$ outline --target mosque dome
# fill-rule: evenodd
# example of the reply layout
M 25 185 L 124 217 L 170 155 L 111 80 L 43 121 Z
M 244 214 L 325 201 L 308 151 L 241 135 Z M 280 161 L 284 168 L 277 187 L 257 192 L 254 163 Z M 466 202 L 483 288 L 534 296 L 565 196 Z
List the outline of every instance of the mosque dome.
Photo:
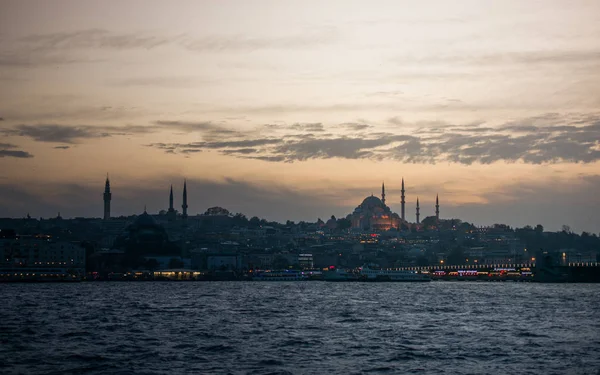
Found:
M 381 200 L 381 199 L 375 196 L 371 195 L 364 199 L 360 206 L 362 208 L 366 208 L 385 207 L 384 203 Z
M 383 231 L 398 227 L 400 222 L 399 216 L 391 211 L 391 210 L 384 202 L 384 200 L 378 197 L 372 195 L 365 198 L 360 205 L 356 207 L 354 211 L 350 216 L 353 228 Z
M 133 225 L 138 228 L 145 227 L 154 227 L 158 226 L 158 224 L 154 218 L 146 212 L 144 212 L 144 213 L 139 216 L 138 216 Z
M 136 218 L 134 222 L 126 228 L 125 232 L 115 241 L 120 247 L 124 248 L 127 253 L 141 255 L 147 254 L 160 255 L 174 254 L 178 248 L 170 242 L 165 228 L 160 224 L 150 215 L 146 211 Z

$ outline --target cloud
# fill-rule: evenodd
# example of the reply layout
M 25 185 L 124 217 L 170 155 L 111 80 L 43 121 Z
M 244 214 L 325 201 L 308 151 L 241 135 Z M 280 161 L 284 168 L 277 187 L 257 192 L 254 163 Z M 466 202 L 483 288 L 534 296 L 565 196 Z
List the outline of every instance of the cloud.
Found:
M 20 49 L 18 50 L 10 50 L 0 51 L 0 66 L 7 68 L 27 68 L 51 65 L 56 66 L 76 64 L 94 63 L 104 61 L 101 59 L 92 59 L 85 57 L 77 57 L 64 53 L 57 53 L 56 51 L 43 49 Z M 4 77 L 2 80 L 18 81 L 22 79 L 8 77 Z
M 96 50 L 126 51 L 133 50 L 152 50 L 169 46 L 177 47 L 186 51 L 203 53 L 229 51 L 250 52 L 258 50 L 288 50 L 314 48 L 334 43 L 339 38 L 335 28 L 320 28 L 307 30 L 299 34 L 268 36 L 242 34 L 226 35 L 213 35 L 201 37 L 183 33 L 179 34 L 160 35 L 147 32 L 120 33 L 98 28 L 42 34 L 33 34 L 11 41 L 10 48 L 6 47 L 0 52 L 0 66 L 7 68 L 28 68 L 52 65 L 56 67 L 69 64 L 94 63 L 106 61 L 102 59 L 94 59 L 86 56 L 86 52 Z M 130 86 L 197 87 L 199 83 L 197 77 L 194 81 L 176 77 L 166 78 L 152 78 L 133 78 L 116 82 L 117 85 Z
M 23 158 L 31 158 L 34 156 L 33 155 L 25 151 L 19 150 L 13 150 L 19 146 L 13 144 L 7 143 L 0 143 L 0 158 L 8 157 Z
M 143 86 L 152 87 L 175 88 L 196 88 L 205 85 L 218 83 L 220 81 L 216 79 L 203 78 L 192 76 L 172 76 L 168 77 L 141 77 L 124 79 L 112 82 L 115 86 L 128 87 L 132 86 L 145 87 Z
M 367 132 L 356 135 L 344 135 L 324 133 L 288 133 L 279 138 L 270 137 L 256 138 L 254 132 L 238 133 L 229 138 L 225 135 L 216 140 L 188 143 L 152 144 L 148 146 L 176 153 L 186 149 L 216 150 L 226 155 L 249 159 L 277 162 L 289 162 L 333 158 L 352 159 L 395 160 L 411 163 L 428 163 L 449 162 L 467 165 L 475 163 L 488 164 L 498 162 L 538 164 L 549 163 L 592 163 L 600 160 L 600 116 L 559 117 L 552 115 L 512 122 L 497 126 L 483 126 L 482 122 L 459 126 L 437 121 L 432 123 L 405 124 L 405 134 L 382 132 Z M 308 126 L 283 126 L 278 129 L 308 130 L 323 129 L 321 122 Z M 341 124 L 347 128 L 369 130 L 361 124 Z
M 142 117 L 160 113 L 160 109 L 156 107 L 146 107 L 124 106 L 96 105 L 85 103 L 89 98 L 82 92 L 80 95 L 58 94 L 31 94 L 21 100 L 21 105 L 5 109 L 6 118 L 10 117 L 11 124 L 25 124 L 29 125 L 44 124 L 56 124 L 66 126 L 78 126 L 87 125 L 91 118 L 96 124 L 115 123 L 130 123 Z
M 294 130 L 303 131 L 320 132 L 325 131 L 324 127 L 322 123 L 295 123 L 289 127 L 289 129 Z
M 403 94 L 403 92 L 398 90 L 392 90 L 390 91 L 382 91 L 372 92 L 365 94 L 365 96 L 370 97 L 388 97 L 395 98 Z
M 403 125 L 404 123 L 402 119 L 400 117 L 396 116 L 388 119 L 388 123 L 395 125 Z
M 108 137 L 116 135 L 128 135 L 136 133 L 147 133 L 153 131 L 152 127 L 140 126 L 123 126 L 119 127 L 113 126 L 100 126 L 80 125 L 76 126 L 53 124 L 44 124 L 32 125 L 22 124 L 11 128 L 0 129 L 0 132 L 8 136 L 20 136 L 29 137 L 40 142 L 67 143 L 71 144 L 76 142 L 81 139 L 97 138 Z
M 75 31 L 44 34 L 33 34 L 19 39 L 19 41 L 33 47 L 51 50 L 68 49 L 111 49 L 118 50 L 141 49 L 149 50 L 169 45 L 175 45 L 188 50 L 201 52 L 230 50 L 247 51 L 262 49 L 289 49 L 306 48 L 333 43 L 337 38 L 337 31 L 332 28 L 326 28 L 311 30 L 301 34 L 293 35 L 261 36 L 254 36 L 245 34 L 229 35 L 214 35 L 199 38 L 188 34 L 168 35 L 154 35 L 147 33 L 116 33 L 103 29 L 76 30 Z
M 390 144 L 395 140 L 406 136 L 381 137 L 370 139 L 343 136 L 341 137 L 325 139 L 312 138 L 295 141 L 287 141 L 277 146 L 273 151 L 274 154 L 286 157 L 287 161 L 301 161 L 311 159 L 343 158 L 350 159 L 371 158 L 376 155 L 375 148 Z
M 228 50 L 249 51 L 265 49 L 301 49 L 321 46 L 331 44 L 336 41 L 338 36 L 334 28 L 325 28 L 321 30 L 311 30 L 305 33 L 298 35 L 283 35 L 264 37 L 245 35 L 222 35 L 199 38 L 191 38 L 184 40 L 181 44 L 188 50 L 204 52 L 209 51 L 219 51 Z
M 14 135 L 30 137 L 37 141 L 46 142 L 51 142 L 74 143 L 74 140 L 78 138 L 91 138 L 104 136 L 102 134 L 89 127 L 75 127 L 49 124 L 51 125 L 20 125 L 15 128 L 17 129 L 5 131 L 9 135 Z
M 151 49 L 171 43 L 183 37 L 181 36 L 163 37 L 138 34 L 116 34 L 103 29 L 88 29 L 70 32 L 64 32 L 45 34 L 34 34 L 21 38 L 20 41 L 36 46 L 54 50 L 59 49 L 92 48 L 131 49 Z
M 72 144 L 88 139 L 167 131 L 180 131 L 186 133 L 199 133 L 203 141 L 182 143 L 154 143 L 147 145 L 169 153 L 189 155 L 206 150 L 214 150 L 223 154 L 240 158 L 277 162 L 289 162 L 332 158 L 353 159 L 394 160 L 411 163 L 430 163 L 449 162 L 467 165 L 475 163 L 488 164 L 499 162 L 521 162 L 531 164 L 558 163 L 591 163 L 600 160 L 600 114 L 547 114 L 494 126 L 480 122 L 462 125 L 451 124 L 443 121 L 407 123 L 395 118 L 389 120 L 403 125 L 392 132 L 373 131 L 372 126 L 361 123 L 342 123 L 331 127 L 359 132 L 342 134 L 326 132 L 325 124 L 319 122 L 270 125 L 244 131 L 229 129 L 210 121 L 184 121 L 158 120 L 147 126 L 93 126 L 85 125 L 75 126 L 52 124 L 29 125 L 23 124 L 8 128 L 0 128 L 0 133 L 9 136 L 20 136 L 29 137 L 37 141 Z M 273 136 L 273 130 L 280 132 L 278 136 Z
M 537 50 L 504 52 L 500 53 L 486 54 L 436 55 L 422 56 L 418 57 L 405 55 L 391 59 L 395 62 L 403 64 L 412 63 L 423 65 L 435 65 L 462 64 L 472 66 L 490 66 L 513 65 L 532 65 L 539 66 L 540 64 L 547 65 L 552 64 L 556 65 L 575 64 L 597 64 L 600 60 L 600 50 L 594 49 L 564 49 L 560 50 Z
M 224 154 L 233 154 L 242 155 L 253 154 L 258 152 L 261 150 L 254 148 L 240 148 L 236 149 L 224 150 L 221 152 Z
M 154 126 L 155 125 L 163 129 L 174 129 L 187 132 L 209 132 L 215 134 L 237 134 L 238 132 L 230 129 L 226 129 L 221 126 L 214 123 L 210 121 L 200 121 L 196 122 L 190 121 L 177 121 L 163 120 L 159 120 L 154 122 Z
M 369 128 L 372 128 L 372 126 L 367 124 L 361 123 L 343 123 L 338 125 L 339 127 L 344 128 L 349 130 L 358 131 L 365 130 Z
M 196 153 L 203 152 L 203 150 L 201 149 L 183 149 L 178 151 L 181 153 L 184 154 Z
M 0 158 L 8 157 L 23 158 L 31 158 L 34 156 L 33 155 L 25 151 L 17 150 L 0 150 Z
M 282 142 L 282 139 L 272 138 L 265 138 L 261 139 L 234 140 L 226 141 L 201 142 L 183 143 L 153 143 L 146 146 L 156 148 L 163 150 L 174 152 L 183 152 L 183 150 L 187 150 L 188 154 L 192 150 L 215 149 L 219 149 L 225 154 L 248 154 L 250 149 L 254 150 L 254 147 L 268 145 L 278 144 Z M 227 150 L 231 148 L 232 150 Z

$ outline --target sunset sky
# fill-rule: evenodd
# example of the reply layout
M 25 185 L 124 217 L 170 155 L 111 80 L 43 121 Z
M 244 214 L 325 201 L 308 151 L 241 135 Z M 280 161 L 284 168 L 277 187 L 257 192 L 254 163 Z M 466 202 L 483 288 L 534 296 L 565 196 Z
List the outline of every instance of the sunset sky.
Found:
M 559 230 L 564 223 L 576 231 L 600 231 L 600 1 L 375 1 L 322 0 L 282 1 L 0 1 L 0 217 L 49 217 L 102 216 L 104 179 L 110 173 L 113 215 L 140 214 L 146 204 L 151 214 L 167 208 L 169 185 L 175 186 L 175 207 L 180 209 L 183 180 L 188 179 L 189 212 L 193 215 L 215 206 L 271 220 L 308 220 L 347 215 L 370 193 L 378 194 L 385 180 L 388 206 L 400 212 L 400 182 L 404 176 L 407 192 L 407 219 L 414 222 L 415 202 L 419 196 L 422 217 L 434 214 L 435 195 L 439 193 L 441 218 L 459 218 L 482 226 L 500 222 L 515 226 L 543 224 L 548 230 Z

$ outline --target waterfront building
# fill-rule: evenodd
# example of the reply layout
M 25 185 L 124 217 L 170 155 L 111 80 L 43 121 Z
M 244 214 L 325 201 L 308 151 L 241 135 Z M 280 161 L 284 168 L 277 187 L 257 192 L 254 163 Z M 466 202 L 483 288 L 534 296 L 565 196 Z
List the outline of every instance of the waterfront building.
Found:
M 85 274 L 86 250 L 77 244 L 66 241 L 55 241 L 50 235 L 36 235 L 34 236 L 15 236 L 11 238 L 0 238 L 0 281 L 6 278 L 14 279 L 44 280 L 80 278 Z
M 240 270 L 242 267 L 242 255 L 238 253 L 232 253 L 221 252 L 217 253 L 196 253 L 192 255 L 192 267 L 196 266 L 198 269 L 213 270 Z

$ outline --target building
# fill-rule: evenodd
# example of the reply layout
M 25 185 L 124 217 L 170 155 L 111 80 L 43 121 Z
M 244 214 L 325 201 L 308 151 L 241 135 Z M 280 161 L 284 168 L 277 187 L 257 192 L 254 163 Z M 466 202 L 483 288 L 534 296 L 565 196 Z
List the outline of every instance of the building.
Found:
M 54 241 L 49 235 L 37 235 L 33 236 L 16 236 L 12 238 L 0 238 L 0 280 L 28 279 L 33 280 L 53 280 L 80 279 L 85 273 L 86 253 L 85 249 L 77 244 L 66 241 Z
M 357 207 L 349 217 L 351 221 L 353 230 L 354 229 L 380 231 L 385 231 L 393 228 L 400 229 L 401 223 L 406 222 L 397 214 L 392 212 L 390 208 L 385 203 L 385 186 L 382 184 L 382 197 L 381 199 L 373 195 L 366 197 L 361 204 Z M 404 191 L 401 196 L 404 197 Z M 402 207 L 404 208 L 404 202 Z
M 157 221 L 145 211 L 136 218 L 134 222 L 125 229 L 124 233 L 115 240 L 115 247 L 126 250 L 126 253 L 142 256 L 149 255 L 175 255 L 179 256 L 180 252 L 177 245 L 170 240 L 167 232 L 164 227 L 157 222 Z

